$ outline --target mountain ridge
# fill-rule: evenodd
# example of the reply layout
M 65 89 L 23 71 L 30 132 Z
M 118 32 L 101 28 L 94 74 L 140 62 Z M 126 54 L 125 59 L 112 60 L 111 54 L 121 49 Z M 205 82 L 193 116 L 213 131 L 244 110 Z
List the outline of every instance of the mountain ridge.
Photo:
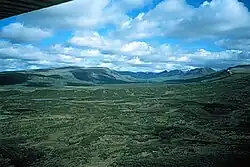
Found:
M 170 77 L 177 76 L 175 77 L 176 79 L 183 78 L 190 78 L 202 76 L 210 74 L 216 72 L 216 71 L 211 68 L 205 67 L 207 68 L 197 68 L 186 71 L 178 70 L 179 69 L 171 70 L 169 71 L 165 70 L 161 72 L 140 72 L 122 71 L 116 71 L 120 74 L 124 75 L 128 75 L 132 77 L 144 79 L 150 79 L 160 77 Z M 173 79 L 172 77 L 171 79 Z
M 216 72 L 216 71 L 212 69 L 207 67 L 203 68 L 198 68 L 186 71 L 179 70 L 175 70 L 158 72 L 140 72 L 120 71 L 116 71 L 108 68 L 100 67 L 83 67 L 73 66 L 56 68 L 44 69 L 39 69 L 23 71 L 16 71 L 0 72 L 0 85 L 17 85 L 31 87 L 40 87 L 63 86 L 89 86 L 105 84 L 116 84 L 139 83 L 188 83 L 206 81 L 212 81 L 217 79 L 221 77 L 227 77 L 232 73 L 243 73 L 241 72 L 250 73 L 250 66 L 245 65 L 241 66 L 229 67 L 228 69 Z M 228 70 L 232 71 L 229 74 Z

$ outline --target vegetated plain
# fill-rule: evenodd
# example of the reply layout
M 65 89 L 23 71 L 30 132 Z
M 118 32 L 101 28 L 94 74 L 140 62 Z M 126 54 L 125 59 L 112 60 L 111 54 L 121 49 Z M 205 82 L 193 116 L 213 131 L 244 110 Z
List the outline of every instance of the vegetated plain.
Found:
M 229 75 L 223 71 L 205 76 L 201 79 L 177 81 L 181 84 L 166 84 L 169 82 L 151 83 L 139 83 L 85 86 L 78 85 L 51 87 L 42 86 L 10 85 L 0 87 L 0 166 L 35 167 L 49 167 L 53 166 L 68 167 L 82 166 L 91 167 L 102 167 L 106 166 L 117 167 L 163 167 L 174 167 L 178 166 L 185 167 L 244 166 L 250 166 L 250 77 L 249 68 L 242 67 L 238 68 L 232 68 L 233 74 Z

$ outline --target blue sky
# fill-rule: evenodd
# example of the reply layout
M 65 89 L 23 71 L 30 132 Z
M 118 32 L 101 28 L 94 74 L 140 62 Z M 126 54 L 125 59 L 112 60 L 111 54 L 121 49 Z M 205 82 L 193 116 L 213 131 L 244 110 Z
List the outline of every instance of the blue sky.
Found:
M 144 71 L 157 71 L 177 69 L 185 70 L 200 67 L 211 67 L 216 69 L 220 69 L 240 64 L 250 64 L 250 14 L 249 10 L 250 4 L 249 0 L 212 0 L 208 1 L 200 0 L 74 0 L 74 1 L 33 12 L 17 16 L 0 21 L 0 71 L 31 69 L 68 66 L 80 66 L 89 67 L 93 66 L 100 67 L 106 67 L 117 70 Z

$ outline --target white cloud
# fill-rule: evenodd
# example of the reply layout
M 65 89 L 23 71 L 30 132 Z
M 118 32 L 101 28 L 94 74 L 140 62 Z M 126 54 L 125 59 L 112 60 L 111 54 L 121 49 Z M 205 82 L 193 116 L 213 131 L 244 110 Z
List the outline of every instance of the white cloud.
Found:
M 139 14 L 137 19 L 131 20 L 129 26 L 121 27 L 115 35 L 120 34 L 125 37 L 136 39 L 140 39 L 158 36 L 174 37 L 199 39 L 203 38 L 220 37 L 224 37 L 236 32 L 238 28 L 245 28 L 244 31 L 250 28 L 249 21 L 250 23 L 250 15 L 247 8 L 244 4 L 236 0 L 213 0 L 210 2 L 204 2 L 200 7 L 196 8 L 192 6 L 187 4 L 186 0 L 165 0 L 160 3 L 154 8 L 145 14 Z M 244 32 L 239 33 L 244 35 Z
M 23 21 L 28 24 L 34 25 L 38 25 L 42 27 L 51 28 L 64 28 L 83 29 L 81 28 L 91 29 L 109 24 L 119 25 L 121 21 L 128 19 L 128 18 L 124 11 L 122 11 L 120 7 L 110 2 L 114 1 L 110 0 L 75 0 L 70 2 L 36 11 L 29 13 L 24 14 L 16 18 Z
M 8 42 L 0 41 L 0 60 L 1 70 L 10 69 L 8 70 L 25 69 L 36 67 L 42 68 L 49 67 L 56 67 L 73 65 L 78 66 L 84 66 L 88 67 L 93 66 L 107 67 L 112 69 L 119 70 L 148 71 L 155 71 L 177 69 L 188 69 L 192 67 L 201 67 L 208 66 L 214 68 L 225 68 L 233 65 L 250 63 L 250 52 L 234 50 L 230 50 L 218 52 L 211 52 L 204 49 L 200 49 L 194 52 L 184 52 L 172 50 L 171 45 L 165 44 L 161 47 L 154 48 L 155 52 L 151 55 L 137 56 L 126 56 L 119 54 L 104 54 L 99 51 L 101 50 L 87 48 L 83 49 L 72 47 L 68 47 L 61 45 L 56 45 L 46 50 L 42 50 L 32 45 L 12 44 Z M 172 51 L 161 54 L 166 49 Z
M 0 37 L 3 38 L 16 42 L 30 42 L 39 41 L 45 38 L 52 36 L 52 32 L 47 30 L 43 30 L 39 28 L 31 27 L 27 27 L 20 23 L 12 23 L 8 25 L 3 27 L 2 28 L 0 31 Z
M 128 63 L 136 65 L 143 64 L 145 63 L 141 61 L 140 58 L 136 57 L 127 61 Z
M 191 61 L 189 57 L 185 56 L 178 57 L 172 56 L 167 59 L 170 61 L 183 62 L 187 62 Z
M 69 41 L 70 44 L 77 46 L 89 47 L 94 48 L 104 49 L 108 49 L 108 50 L 112 48 L 112 50 L 114 50 L 118 49 L 121 45 L 122 44 L 121 42 L 123 41 L 117 40 L 109 39 L 102 36 L 97 32 L 91 31 L 77 31 L 74 35 Z
M 228 49 L 241 50 L 246 51 L 250 51 L 250 39 L 246 38 L 239 38 L 237 39 L 223 39 L 216 42 L 216 44 L 224 48 Z
M 64 47 L 60 44 L 58 44 L 51 46 L 52 53 L 53 52 L 57 53 L 60 52 L 58 53 L 69 54 L 73 54 L 71 53 L 75 51 L 75 48 L 71 47 Z
M 76 32 L 74 36 L 71 38 L 69 42 L 72 44 L 78 45 L 79 46 L 96 47 L 104 47 L 107 42 L 102 39 L 100 35 L 98 34 L 100 33 L 94 32 Z
M 250 52 L 241 51 L 237 50 L 228 50 L 216 52 L 211 52 L 204 49 L 200 49 L 193 53 L 188 53 L 183 55 L 187 56 L 190 60 L 190 61 L 184 64 L 186 64 L 191 66 L 200 67 L 205 67 L 203 66 L 211 67 L 219 69 L 226 68 L 230 66 L 234 66 L 238 64 L 249 64 L 250 62 Z
M 173 31 L 173 33 L 178 33 L 184 36 L 186 32 L 186 35 L 192 37 L 190 36 L 200 37 L 198 36 L 205 37 L 224 36 L 228 34 L 238 28 L 243 27 L 249 26 L 250 15 L 247 8 L 243 4 L 236 0 L 212 0 L 211 2 L 207 2 L 196 9 L 194 7 L 191 17 L 185 18 L 177 25 L 180 26 L 177 30 Z
M 134 20 L 127 20 L 120 25 L 123 25 L 111 34 L 115 37 L 117 37 L 122 38 L 128 40 L 133 40 L 146 39 L 154 36 L 158 36 L 162 35 L 161 29 L 159 27 L 159 22 L 151 20 L 145 19 L 144 18 L 144 13 L 140 13 Z
M 0 59 L 13 59 L 24 60 L 28 62 L 30 61 L 39 62 L 45 62 L 43 61 L 51 62 L 51 64 L 56 63 L 75 63 L 79 62 L 85 58 L 91 57 L 95 54 L 97 54 L 97 51 L 93 50 L 85 49 L 80 49 L 69 47 L 64 47 L 61 45 L 56 45 L 46 50 L 42 50 L 39 48 L 33 45 L 27 44 L 13 44 L 9 42 L 4 41 L 0 41 Z
M 136 67 L 142 70 L 149 69 L 154 70 L 160 66 L 161 68 L 180 67 L 180 68 L 209 66 L 218 68 L 220 62 L 222 62 L 222 68 L 239 63 L 243 63 L 249 53 L 245 52 L 244 51 L 244 55 L 239 51 L 229 49 L 228 51 L 212 52 L 204 49 L 200 49 L 196 51 L 192 52 L 183 49 L 179 46 L 173 46 L 168 44 L 156 45 L 152 46 L 148 43 L 142 40 L 140 41 L 135 40 L 133 41 L 123 40 L 119 39 L 115 39 L 111 36 L 102 36 L 96 32 L 78 32 L 70 39 L 70 43 L 77 46 L 86 47 L 91 47 L 94 51 L 98 50 L 99 57 L 106 63 L 111 63 L 117 66 L 125 65 L 129 65 L 131 67 Z M 163 64 L 168 64 L 168 66 L 162 65 Z M 175 66 L 174 64 L 179 65 Z
M 190 5 L 184 0 L 165 0 L 161 2 L 148 12 L 139 13 L 137 17 L 133 19 L 128 16 L 127 12 L 135 8 L 142 8 L 152 3 L 152 0 L 123 0 L 119 1 L 105 0 L 74 0 L 74 1 L 60 5 L 25 14 L 17 17 L 17 19 L 29 25 L 50 28 L 67 28 L 83 30 L 91 30 L 108 27 L 115 27 L 113 34 L 116 37 L 136 40 L 158 36 L 189 38 L 218 37 L 224 37 L 229 35 L 232 33 L 239 33 L 236 29 L 242 28 L 246 31 L 249 27 L 250 16 L 248 10 L 244 5 L 244 4 L 236 0 L 218 0 L 206 1 L 197 8 Z M 81 39 L 74 38 L 75 42 L 82 42 Z M 245 33 L 242 31 L 241 35 Z
M 59 44 L 55 44 L 57 45 L 53 45 L 50 49 L 49 52 L 52 53 L 57 54 L 59 53 L 64 55 L 68 55 L 80 58 L 84 58 L 97 57 L 101 55 L 100 51 L 97 49 L 90 49 L 88 48 L 84 49 L 76 48 L 69 46 L 71 47 L 67 47 Z
M 144 6 L 152 3 L 152 0 L 122 0 L 123 3 L 121 4 L 126 4 L 131 7 L 131 6 L 134 7 L 143 7 Z
M 101 36 L 98 32 L 90 31 L 79 31 L 74 34 L 74 35 L 69 41 L 70 44 L 76 46 L 86 47 L 95 48 L 122 55 L 124 54 L 130 56 L 128 55 L 140 56 L 149 55 L 153 53 L 154 52 L 154 48 L 152 47 L 147 43 L 143 41 L 135 41 L 129 42 L 125 40 L 114 39 L 110 37 L 106 36 Z
M 0 58 L 7 70 L 6 62 L 13 64 L 8 69 L 17 69 L 25 67 L 32 68 L 48 66 L 74 65 L 85 66 L 97 66 L 138 71 L 155 71 L 178 68 L 183 69 L 194 67 L 208 66 L 218 68 L 222 68 L 242 63 L 249 63 L 250 49 L 250 44 L 249 40 L 250 34 L 250 14 L 247 8 L 243 4 L 236 0 L 217 0 L 207 1 L 196 8 L 190 5 L 184 0 L 163 0 L 153 8 L 148 10 L 142 10 L 143 7 L 153 6 L 151 0 L 122 0 L 118 1 L 108 0 L 74 0 L 74 1 L 60 5 L 21 15 L 15 18 L 19 22 L 10 24 L 4 27 L 0 31 L 0 37 L 20 44 L 14 44 L 4 41 L 0 41 Z M 52 36 L 52 32 L 63 28 L 73 33 L 71 38 L 67 41 L 60 41 L 61 44 L 50 46 L 43 50 L 36 45 L 22 44 L 22 42 L 29 43 L 33 43 Z M 200 48 L 196 51 L 184 50 L 189 47 L 182 41 L 201 40 L 208 38 L 214 41 L 226 51 L 211 51 Z M 182 43 L 184 47 L 163 43 L 164 39 L 176 39 Z M 129 12 L 140 7 L 141 13 L 134 17 L 128 17 Z M 158 40 L 159 35 L 163 40 Z
M 97 66 L 100 67 L 104 67 L 112 69 L 116 68 L 115 67 L 115 65 L 111 63 L 106 63 L 102 62 Z
M 130 43 L 128 43 L 126 44 L 121 47 L 121 51 L 127 53 L 132 54 L 130 55 L 135 55 L 140 56 L 152 54 L 154 49 L 148 44 L 145 42 L 138 41 L 134 41 Z
M 60 62 L 69 63 L 76 64 L 80 63 L 83 59 L 81 58 L 68 55 L 62 54 L 57 54 L 56 56 L 58 57 Z
M 97 56 L 95 55 L 100 55 L 101 54 L 99 50 L 95 49 L 90 49 L 86 51 L 88 52 L 87 53 L 90 55 Z
M 49 58 L 48 54 L 43 52 L 38 48 L 33 46 L 34 45 L 11 44 L 13 43 L 6 42 L 4 41 L 0 41 L 0 59 L 15 59 L 32 60 L 40 60 L 44 59 Z

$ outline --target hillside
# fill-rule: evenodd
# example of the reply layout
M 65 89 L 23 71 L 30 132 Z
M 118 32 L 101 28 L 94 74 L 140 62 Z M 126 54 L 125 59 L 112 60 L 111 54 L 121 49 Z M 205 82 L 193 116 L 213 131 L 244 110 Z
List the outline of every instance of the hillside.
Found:
M 89 167 L 212 167 L 249 167 L 250 145 L 250 97 L 250 76 L 246 67 L 235 67 L 228 69 L 233 73 L 229 74 L 226 70 L 201 78 L 205 80 L 214 82 L 196 82 L 192 84 L 182 84 L 170 85 L 162 83 L 154 84 L 137 84 L 105 85 L 85 88 L 81 87 L 60 87 L 37 88 L 11 86 L 8 88 L 0 87 L 0 167 L 49 167 L 53 166 L 72 167 L 84 166 Z M 75 82 L 80 80 L 75 78 L 71 71 L 74 71 L 77 78 L 85 80 L 98 81 L 101 77 L 108 78 L 119 77 L 107 69 L 88 69 L 71 67 L 59 69 L 34 71 L 29 72 L 38 75 L 46 75 L 52 78 L 65 77 Z M 12 73 L 10 76 L 17 78 L 15 82 L 22 82 L 26 79 L 20 71 L 18 75 Z M 33 77 L 42 77 L 40 76 L 30 76 L 29 81 L 35 81 Z
M 119 74 L 132 77 L 132 78 L 145 80 L 154 81 L 174 80 L 179 79 L 186 79 L 199 77 L 214 73 L 216 72 L 216 71 L 210 68 L 197 68 L 190 70 L 186 71 L 176 70 L 167 71 L 167 70 L 157 73 L 153 72 L 139 72 L 121 71 L 117 71 Z
M 4 72 L 0 73 L 0 85 L 15 85 L 17 84 L 25 86 L 43 87 L 58 86 L 89 86 L 99 84 L 112 84 L 129 83 L 134 81 L 119 74 L 114 71 L 107 68 L 91 68 L 71 67 L 63 67 L 65 68 L 43 69 L 27 71 L 9 72 Z
M 198 77 L 207 75 L 217 72 L 211 68 L 195 68 L 197 69 L 193 69 L 188 71 L 183 75 L 187 76 Z
M 199 68 L 190 70 L 184 72 L 180 70 L 164 71 L 158 73 L 150 72 L 140 72 L 120 71 L 116 71 L 106 68 L 94 67 L 90 68 L 78 67 L 66 67 L 46 69 L 31 70 L 27 71 L 1 72 L 0 75 L 0 86 L 7 85 L 17 85 L 29 87 L 40 87 L 63 86 L 90 86 L 102 84 L 115 84 L 138 83 L 149 82 L 151 83 L 160 82 L 172 84 L 186 83 L 201 82 L 214 81 L 222 79 L 229 77 L 231 73 L 239 75 L 243 73 L 250 73 L 250 66 L 245 65 L 241 66 L 231 67 L 225 70 L 220 71 L 216 72 L 210 68 Z
M 228 80 L 234 79 L 242 77 L 240 76 L 250 75 L 250 65 L 238 65 L 240 66 L 231 67 L 225 70 L 219 71 L 215 73 L 210 74 L 203 76 L 194 78 L 186 79 L 169 80 L 163 81 L 166 83 L 172 84 L 187 83 L 204 82 L 208 82 L 217 81 L 225 79 L 230 79 Z

